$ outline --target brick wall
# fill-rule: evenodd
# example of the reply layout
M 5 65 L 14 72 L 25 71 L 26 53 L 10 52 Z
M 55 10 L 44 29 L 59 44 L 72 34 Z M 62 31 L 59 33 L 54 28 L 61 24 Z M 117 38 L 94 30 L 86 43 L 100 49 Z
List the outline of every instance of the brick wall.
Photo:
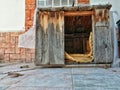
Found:
M 34 59 L 34 49 L 28 49 L 22 48 L 18 48 L 18 37 L 19 35 L 25 33 L 23 32 L 11 32 L 7 33 L 9 32 L 3 33 L 1 31 L 0 36 L 0 62 L 32 62 Z M 36 3 L 36 0 L 25 0 L 26 9 L 24 10 L 26 11 L 25 14 L 26 14 L 25 17 L 25 27 L 26 31 L 32 26 L 34 11 Z M 87 3 L 90 1 L 88 0 L 78 0 L 80 4 L 81 3 Z
M 88 4 L 89 2 L 89 0 L 78 0 L 78 3 L 82 4 L 85 3 L 83 4 Z
M 18 48 L 18 37 L 19 35 L 25 33 L 23 32 L 10 32 L 2 33 L 1 31 L 0 36 L 0 62 L 30 62 L 34 60 L 34 49 L 28 49 L 22 48 Z M 26 32 L 32 25 L 33 17 L 36 1 L 34 0 L 26 0 L 25 3 L 26 6 L 25 9 L 26 12 L 24 13 L 26 14 L 25 17 L 25 26 Z

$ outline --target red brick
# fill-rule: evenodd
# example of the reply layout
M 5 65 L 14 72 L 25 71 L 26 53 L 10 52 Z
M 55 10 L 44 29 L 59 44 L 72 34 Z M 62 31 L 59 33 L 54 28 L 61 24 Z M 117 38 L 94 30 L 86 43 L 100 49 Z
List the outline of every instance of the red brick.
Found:
M 33 22 L 34 21 L 30 20 L 26 22 L 25 25 L 31 27 L 33 23 Z
M 10 32 L 2 33 L 1 31 L 0 36 L 0 44 L 1 42 L 0 47 L 0 52 L 3 57 L 4 55 L 3 59 L 4 57 L 4 62 L 10 62 L 8 61 L 13 62 L 19 61 L 23 61 L 27 60 L 25 61 L 30 62 L 34 60 L 34 51 L 35 53 L 34 49 L 30 49 L 18 48 L 18 36 L 19 34 L 23 34 L 25 32 L 14 32 L 8 33 Z M 25 11 L 26 9 L 25 15 L 26 13 L 25 20 L 25 29 L 26 31 L 32 26 L 33 22 L 33 18 L 35 6 L 36 0 L 26 0 L 26 7 Z
M 4 60 L 7 61 L 11 60 L 10 59 L 10 54 L 5 54 L 4 56 Z
M 20 55 L 20 59 L 26 59 L 26 53 L 21 53 Z
M 26 5 L 26 9 L 35 9 L 35 5 Z
M 78 0 L 79 5 L 80 4 L 84 4 L 82 3 L 88 4 L 89 2 L 89 0 Z
M 20 34 L 17 32 L 14 32 L 10 33 L 10 36 L 18 36 Z
M 15 49 L 15 53 L 18 54 L 19 53 L 20 55 L 21 49 L 17 47 Z
M 4 37 L 6 34 L 7 33 L 0 32 L 0 36 Z
M 33 21 L 35 9 L 32 9 L 30 10 L 31 14 L 30 12 L 31 16 L 30 14 L 31 17 L 29 18 Z
M 0 39 L 0 43 L 5 42 L 5 37 L 1 36 Z
M 35 52 L 35 49 L 26 49 L 26 53 L 31 53 L 31 54 Z
M 15 38 L 16 46 L 18 46 L 18 42 L 19 40 L 18 39 L 20 38 L 16 37 Z
M 32 58 L 31 54 L 26 53 L 26 60 L 31 61 L 32 59 Z
M 15 48 L 16 47 L 16 43 L 11 43 L 10 41 L 9 46 L 9 48 Z
M 35 5 L 36 1 L 37 0 L 26 0 L 26 5 L 29 5 L 27 4 L 31 5 L 30 4 Z
M 20 48 L 20 52 L 21 54 L 25 54 L 26 52 L 25 48 Z
M 2 59 L 3 62 L 4 58 L 4 49 L 0 49 L 0 63 Z
M 24 20 L 28 20 L 27 21 L 31 19 L 31 11 L 28 9 L 26 9 L 26 14 L 25 18 L 27 19 Z
M 25 32 L 24 30 L 23 32 L 19 32 L 19 35 L 26 33 Z
M 33 54 L 31 54 L 32 59 L 36 58 L 35 57 L 35 53 Z
M 20 54 L 10 54 L 10 61 L 15 60 L 20 60 Z
M 6 33 L 5 40 L 5 42 L 9 42 L 10 40 L 10 34 L 8 33 Z
M 5 53 L 15 53 L 15 48 L 6 48 L 5 51 Z
M 0 48 L 0 53 L 3 53 L 3 55 L 5 51 L 4 48 Z
M 16 42 L 16 40 L 14 36 L 11 36 L 10 39 L 10 43 L 15 44 Z
M 0 44 L 1 48 L 9 48 L 9 42 L 5 43 L 1 43 L 1 46 Z

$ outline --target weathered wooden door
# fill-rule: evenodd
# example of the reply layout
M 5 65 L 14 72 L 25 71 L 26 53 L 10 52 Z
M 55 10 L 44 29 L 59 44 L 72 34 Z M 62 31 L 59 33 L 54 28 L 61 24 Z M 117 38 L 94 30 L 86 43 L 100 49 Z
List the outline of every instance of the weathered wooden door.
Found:
M 39 11 L 37 15 L 37 19 L 36 34 L 36 42 L 35 59 L 35 64 L 38 65 L 56 65 L 60 64 L 58 65 L 64 64 L 64 13 L 63 11 L 57 12 L 41 12 Z
M 94 21 L 95 21 L 94 26 L 94 59 L 95 63 L 111 63 L 113 59 L 113 55 L 112 48 L 113 50 L 112 46 L 111 35 L 111 31 L 109 21 L 110 23 L 109 18 L 109 9 L 97 9 L 95 10 Z

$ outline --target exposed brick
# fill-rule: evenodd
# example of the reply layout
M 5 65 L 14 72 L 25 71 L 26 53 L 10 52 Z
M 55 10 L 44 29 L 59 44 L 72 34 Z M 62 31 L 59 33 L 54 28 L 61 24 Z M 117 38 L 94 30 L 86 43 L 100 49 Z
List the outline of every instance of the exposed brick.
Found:
M 31 53 L 31 54 L 35 52 L 35 49 L 26 49 L 26 53 Z
M 1 43 L 0 47 L 1 45 L 1 48 L 9 48 L 9 42 L 5 43 L 3 43 L 5 42 Z
M 0 61 L 3 60 L 4 60 L 4 49 L 0 49 Z
M 8 33 L 6 33 L 5 40 L 5 42 L 9 42 L 10 40 L 10 34 Z
M 21 53 L 20 56 L 21 59 L 26 59 L 26 54 L 25 53 Z
M 31 9 L 30 12 L 31 15 L 29 16 L 31 16 L 30 19 L 33 20 L 35 9 Z
M 19 32 L 14 32 L 10 33 L 10 36 L 18 36 L 19 34 Z
M 8 46 L 9 44 L 9 48 L 15 48 L 15 43 L 13 43 L 9 42 Z
M 20 48 L 20 52 L 21 54 L 25 54 L 26 52 L 25 48 Z
M 11 60 L 10 59 L 10 54 L 5 54 L 4 56 L 4 60 L 7 61 Z
M 31 61 L 32 59 L 32 58 L 31 54 L 26 53 L 26 59 L 27 61 Z
M 0 53 L 1 57 L 0 55 L 1 58 L 0 63 L 1 61 L 1 60 L 5 62 L 13 62 L 20 61 L 25 62 L 23 61 L 30 62 L 33 60 L 34 60 L 34 49 L 30 49 L 28 50 L 24 48 L 18 48 L 18 35 L 25 33 L 25 31 L 21 32 L 7 32 L 3 33 L 5 32 L 0 32 L 0 44 L 1 42 L 0 47 Z M 26 1 L 26 5 L 25 9 L 26 7 L 25 11 L 26 9 L 25 14 L 26 14 L 25 19 L 25 29 L 26 31 L 31 27 L 33 22 L 33 18 L 35 7 L 36 0 L 24 0 Z
M 82 3 L 88 4 L 89 2 L 89 0 L 78 0 L 79 5 L 80 4 L 84 4 Z
M 18 46 L 18 39 L 20 38 L 16 37 L 15 38 L 16 46 Z
M 16 42 L 15 36 L 11 36 L 10 39 L 10 43 L 15 44 Z
M 22 31 L 18 32 L 18 35 L 24 34 L 25 32 L 26 31 Z
M 34 21 L 30 20 L 26 22 L 26 24 L 25 22 L 26 26 L 30 26 L 31 27 L 33 23 L 33 22 Z
M 15 48 L 6 48 L 5 51 L 5 53 L 15 53 Z
M 10 60 L 20 60 L 20 54 L 10 54 Z
M 32 5 L 30 4 L 35 5 L 36 1 L 37 0 L 26 0 L 26 4 L 29 5 L 27 4 Z
M 4 48 L 0 48 L 0 53 L 3 53 L 4 55 Z
M 0 36 L 1 36 L 3 37 L 7 34 L 2 32 L 1 31 Z
M 36 58 L 35 57 L 35 53 L 31 54 L 32 59 Z
M 21 49 L 17 47 L 15 47 L 15 53 L 18 54 L 19 53 L 20 54 L 21 53 Z
M 26 18 L 24 19 L 28 20 L 26 21 L 31 20 L 31 11 L 28 9 L 26 9 L 26 17 L 25 15 Z
M 26 5 L 26 9 L 35 9 L 35 5 Z
M 5 41 L 5 37 L 1 36 L 0 39 L 0 43 L 4 42 Z

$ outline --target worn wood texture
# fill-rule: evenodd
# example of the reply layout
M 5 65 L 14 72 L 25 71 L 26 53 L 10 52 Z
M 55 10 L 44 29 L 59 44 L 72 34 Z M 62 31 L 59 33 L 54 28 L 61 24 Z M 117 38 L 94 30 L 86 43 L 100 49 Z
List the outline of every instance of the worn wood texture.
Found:
M 110 9 L 112 5 L 108 4 L 104 5 L 94 5 L 86 4 L 82 4 L 84 5 L 80 5 L 72 7 L 73 6 L 65 7 L 55 7 L 41 8 L 37 8 L 41 11 L 88 11 L 96 9 L 102 9 L 107 8 L 105 9 Z
M 77 11 L 75 12 L 65 12 L 64 15 L 67 16 L 89 16 L 93 14 L 93 11 Z
M 52 64 L 50 65 L 60 64 L 64 64 L 64 12 L 60 11 L 62 12 L 40 12 L 37 14 L 37 18 L 36 35 L 36 41 L 35 58 L 35 64 L 38 65 L 47 65 Z
M 95 22 L 94 25 L 94 59 L 95 63 L 111 63 L 113 60 L 113 54 L 112 50 L 113 52 L 111 37 L 111 30 L 109 24 L 109 9 L 99 9 L 95 10 L 94 21 Z

